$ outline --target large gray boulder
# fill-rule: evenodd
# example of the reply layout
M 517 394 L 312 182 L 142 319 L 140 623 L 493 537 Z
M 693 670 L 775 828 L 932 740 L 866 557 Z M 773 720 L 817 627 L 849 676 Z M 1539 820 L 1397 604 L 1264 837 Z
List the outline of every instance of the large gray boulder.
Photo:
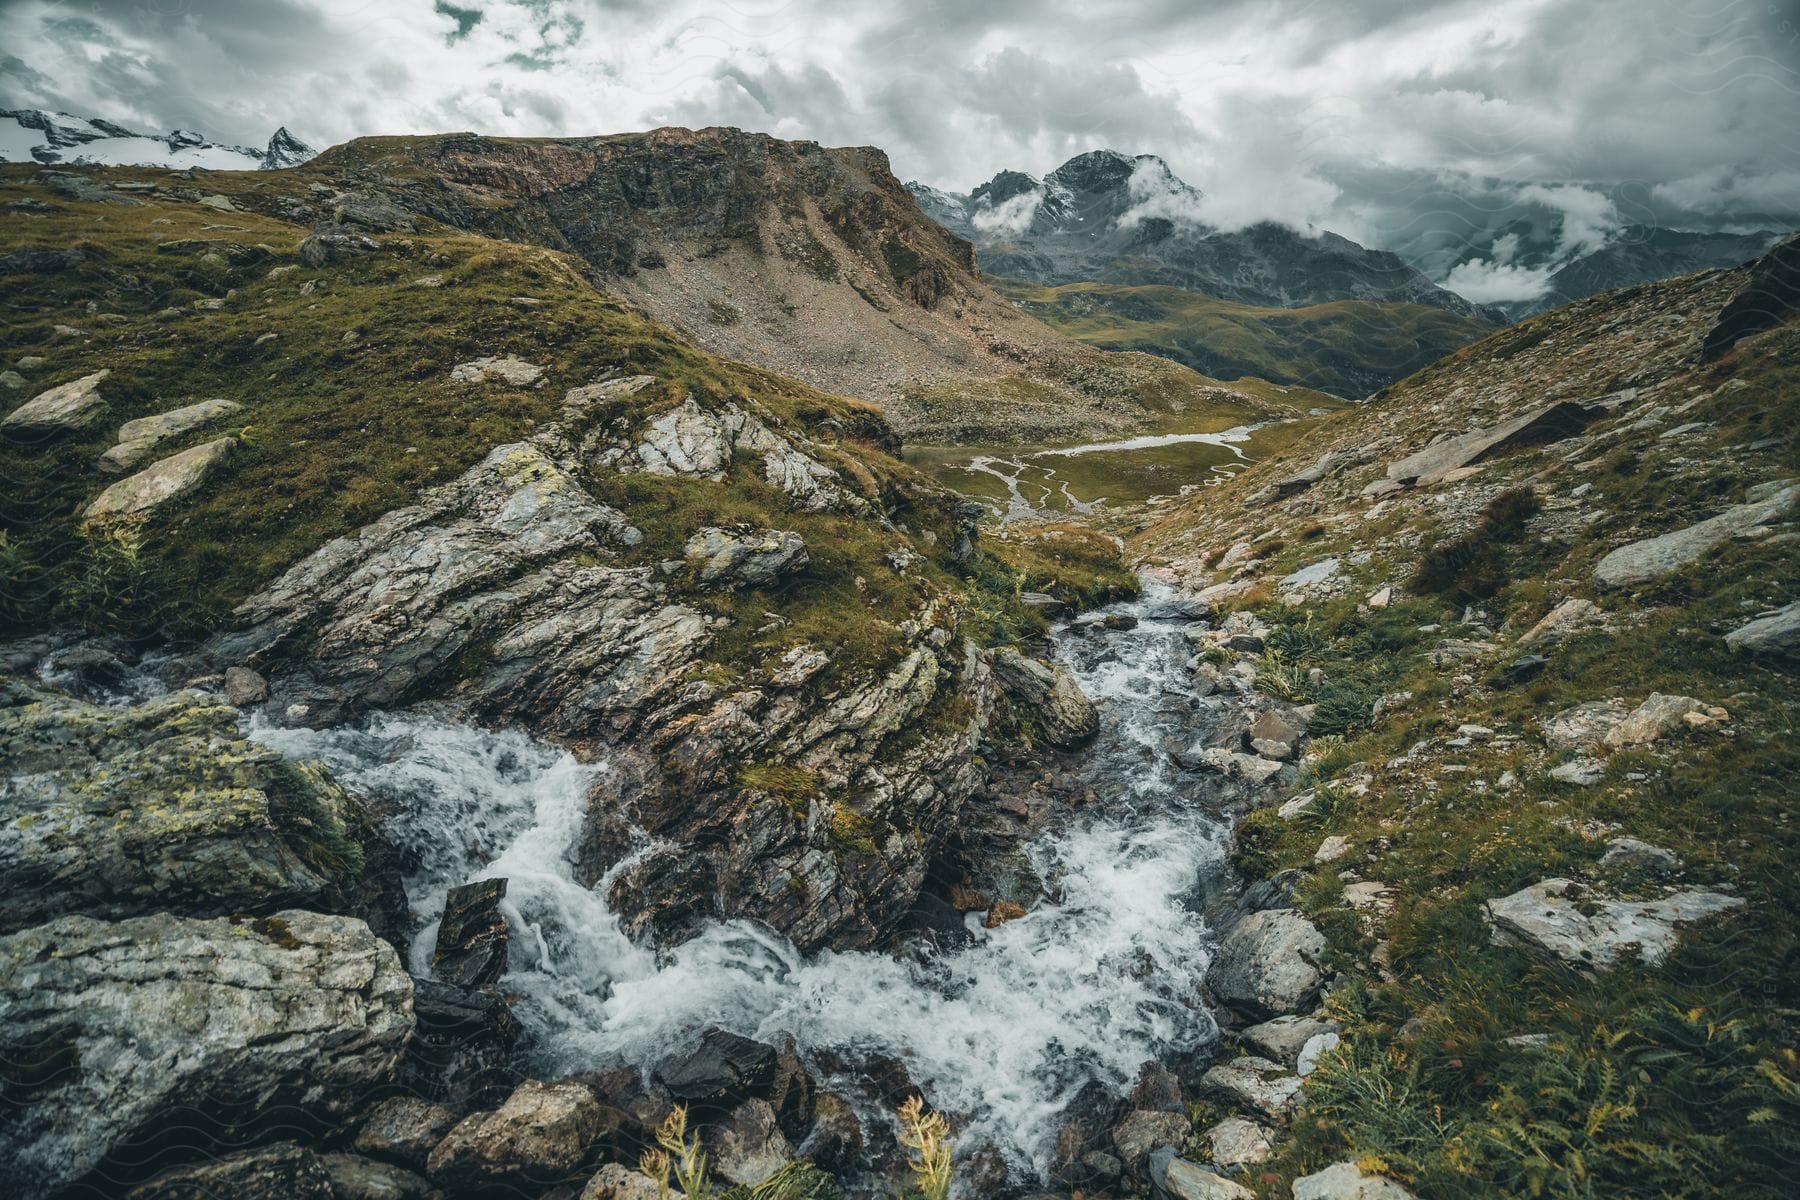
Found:
M 1736 505 L 1711 518 L 1676 531 L 1619 547 L 1603 557 L 1594 569 L 1594 579 L 1601 587 L 1614 588 L 1653 581 L 1680 571 L 1724 543 L 1783 517 L 1800 496 L 1800 487 L 1788 487 L 1759 502 Z
M 291 906 L 356 907 L 368 899 L 361 890 L 367 859 L 368 823 L 358 804 L 314 767 L 294 763 L 240 736 L 234 708 L 204 693 L 183 691 L 130 707 L 102 707 L 18 683 L 0 684 L 0 759 L 7 763 L 0 796 L 0 930 L 19 929 L 67 912 L 117 918 L 158 909 L 210 915 Z
M 1559 441 L 1578 433 L 1602 413 L 1602 409 L 1569 402 L 1558 402 L 1537 409 L 1497 426 L 1475 430 L 1439 441 L 1412 455 L 1389 465 L 1386 470 L 1387 479 L 1399 483 L 1431 484 L 1450 471 L 1488 460 L 1515 449 Z
M 1728 647 L 1737 652 L 1755 655 L 1794 654 L 1800 651 L 1800 600 L 1755 618 L 1726 634 L 1724 639 Z
M 98 464 L 101 470 L 111 472 L 128 470 L 147 457 L 162 443 L 241 410 L 243 405 L 225 399 L 210 399 L 158 414 L 128 421 L 119 428 L 115 445 L 102 455 Z
M 1325 978 L 1320 965 L 1328 944 L 1323 934 L 1309 921 L 1293 909 L 1270 909 L 1248 914 L 1228 932 L 1207 972 L 1207 984 L 1214 997 L 1226 1006 L 1262 1020 L 1302 1011 L 1315 999 Z
M 768 529 L 756 530 L 707 527 L 699 530 L 688 539 L 683 550 L 688 564 L 694 570 L 696 582 L 703 587 L 727 590 L 770 587 L 786 576 L 805 568 L 810 561 L 805 542 L 799 534 L 789 531 Z
M 339 1193 L 324 1161 L 309 1148 L 286 1140 L 204 1161 L 173 1166 L 128 1192 L 128 1200 L 273 1200 L 360 1200 Z M 406 1200 L 399 1195 L 383 1200 Z
M 356 1108 L 371 1090 L 390 1082 L 413 1029 L 412 984 L 393 949 L 358 920 L 289 909 L 268 918 L 203 920 L 160 914 L 112 923 L 71 915 L 0 938 L 0 1054 L 12 1064 L 30 1064 L 33 1086 L 25 1102 L 0 1108 L 0 1191 L 26 1195 L 70 1183 L 102 1165 L 111 1152 L 172 1118 L 230 1123 L 278 1112 L 287 1121 L 341 1117 Z
M 591 1148 L 607 1127 L 607 1113 L 587 1086 L 573 1081 L 550 1083 L 529 1080 L 518 1086 L 498 1110 L 473 1114 L 459 1122 L 429 1156 L 426 1172 L 433 1182 L 450 1189 L 475 1192 L 507 1188 L 540 1188 L 566 1179 L 586 1162 Z
M 1061 664 L 1047 664 L 1025 656 L 1013 647 L 1003 647 L 993 653 L 993 678 L 1028 718 L 1034 722 L 1046 741 L 1059 748 L 1073 748 L 1092 738 L 1099 729 L 1098 713 L 1067 667 Z
M 1201 1094 L 1216 1098 L 1245 1111 L 1259 1112 L 1271 1119 L 1279 1118 L 1294 1106 L 1302 1086 L 1301 1078 L 1283 1065 L 1254 1056 L 1241 1056 L 1228 1062 L 1212 1066 L 1202 1076 L 1199 1087 Z
M 134 516 L 155 510 L 198 489 L 221 463 L 231 455 L 238 445 L 237 438 L 224 437 L 182 451 L 155 462 L 151 466 L 108 487 L 89 505 L 84 514 L 86 521 L 100 521 Z
M 1675 889 L 1656 901 L 1637 902 L 1606 899 L 1567 879 L 1549 879 L 1485 904 L 1495 943 L 1517 945 L 1537 955 L 1588 972 L 1612 967 L 1632 957 L 1652 966 L 1662 960 L 1674 946 L 1683 927 L 1713 920 L 1744 906 L 1744 899 L 1697 888 Z
M 40 393 L 0 420 L 0 432 L 20 436 L 64 434 L 84 429 L 94 424 L 105 411 L 107 403 L 98 390 L 98 385 L 110 375 L 110 370 L 102 370 Z
M 1158 1182 L 1162 1190 L 1173 1200 L 1254 1200 L 1255 1194 L 1243 1185 L 1226 1178 L 1214 1171 L 1180 1158 L 1172 1158 L 1166 1165 Z
M 1292 1186 L 1293 1200 L 1415 1200 L 1414 1193 L 1390 1178 L 1365 1172 L 1354 1162 L 1347 1161 L 1334 1164 L 1316 1173 L 1295 1179 Z

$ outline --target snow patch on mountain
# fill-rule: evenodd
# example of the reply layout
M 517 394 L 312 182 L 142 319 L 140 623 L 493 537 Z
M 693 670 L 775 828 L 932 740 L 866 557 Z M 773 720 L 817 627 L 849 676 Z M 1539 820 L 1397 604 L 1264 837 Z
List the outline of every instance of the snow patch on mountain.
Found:
M 61 112 L 23 109 L 0 111 L 0 161 L 67 165 L 146 166 L 176 169 L 199 168 L 219 170 L 281 169 L 307 161 L 316 152 L 283 127 L 273 136 L 265 149 L 214 143 L 194 131 L 174 130 L 164 134 L 144 134 L 107 121 Z

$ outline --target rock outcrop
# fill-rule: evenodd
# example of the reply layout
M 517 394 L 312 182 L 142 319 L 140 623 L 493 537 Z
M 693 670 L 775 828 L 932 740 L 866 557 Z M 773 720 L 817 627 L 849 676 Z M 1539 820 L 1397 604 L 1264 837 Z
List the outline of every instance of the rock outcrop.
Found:
M 1325 938 L 1307 919 L 1291 909 L 1270 909 L 1248 914 L 1228 931 L 1207 974 L 1207 985 L 1219 1002 L 1262 1020 L 1298 1012 L 1316 996 L 1324 978 L 1319 965 L 1326 948 Z
M 98 463 L 102 471 L 115 472 L 129 470 L 151 454 L 162 443 L 241 410 L 243 405 L 224 399 L 210 399 L 155 415 L 125 422 L 118 431 L 115 445 L 103 454 Z
M 9 881 L 0 902 L 0 930 L 18 929 L 67 912 L 119 918 L 159 909 L 211 915 L 308 904 L 357 908 L 370 899 L 362 888 L 370 823 L 355 801 L 316 770 L 246 741 L 237 730 L 235 710 L 202 692 L 178 692 L 129 708 L 102 707 L 17 683 L 0 683 L 0 754 L 10 773 L 0 781 L 0 871 Z
M 105 521 L 147 513 L 199 488 L 213 472 L 238 446 L 237 438 L 225 437 L 176 453 L 108 487 L 87 508 L 84 515 L 87 521 Z
M 0 419 L 0 432 L 17 437 L 40 437 L 64 434 L 87 428 L 97 422 L 106 410 L 107 403 L 97 388 L 110 374 L 110 370 L 102 370 L 42 392 Z
M 955 610 L 933 598 L 902 626 L 898 657 L 820 687 L 813 663 L 791 684 L 764 683 L 806 665 L 783 657 L 731 689 L 707 678 L 720 618 L 704 615 L 688 580 L 624 562 L 643 535 L 583 484 L 590 469 L 688 474 L 722 483 L 734 450 L 752 448 L 769 464 L 819 461 L 797 434 L 724 403 L 667 426 L 666 414 L 631 432 L 598 427 L 612 400 L 640 393 L 650 381 L 634 376 L 571 390 L 558 420 L 524 441 L 500 446 L 459 478 L 310 555 L 238 609 L 247 629 L 215 638 L 208 651 L 217 663 L 249 664 L 273 675 L 269 710 L 301 725 L 333 725 L 363 710 L 443 695 L 461 715 L 615 748 L 581 866 L 592 883 L 649 837 L 659 845 L 613 878 L 610 900 L 632 929 L 671 928 L 697 913 L 756 916 L 805 946 L 867 944 L 908 910 L 978 773 L 971 749 L 986 720 L 992 687 L 984 655 L 957 642 Z M 793 533 L 749 540 L 701 532 L 695 574 L 754 587 L 800 567 L 807 549 Z M 791 794 L 761 790 L 740 769 L 761 762 L 797 768 L 808 782 L 800 813 Z M 779 474 L 805 483 L 784 493 L 795 512 L 810 512 L 835 485 L 811 469 Z M 829 502 L 848 517 L 864 519 L 863 506 Z
M 1568 879 L 1548 879 L 1513 894 L 1485 902 L 1496 942 L 1515 945 L 1583 971 L 1607 969 L 1631 957 L 1653 966 L 1667 956 L 1683 927 L 1716 919 L 1744 906 L 1743 899 L 1703 889 L 1678 889 L 1655 901 L 1635 902 L 1610 899 L 1593 893 Z
M 1100 728 L 1098 714 L 1067 668 L 1060 664 L 1048 664 L 1026 657 L 1013 648 L 1005 647 L 995 653 L 993 660 L 994 677 L 1020 710 L 1024 719 L 1035 724 L 1046 742 L 1053 746 L 1066 749 L 1078 746 L 1092 738 Z
M 459 1122 L 430 1154 L 426 1168 L 431 1181 L 460 1192 L 479 1192 L 512 1188 L 542 1188 L 566 1179 L 586 1162 L 592 1146 L 608 1127 L 607 1114 L 588 1087 L 576 1082 L 543 1083 L 529 1080 L 519 1086 L 498 1110 L 473 1114 Z
M 222 1124 L 261 1122 L 288 1128 L 345 1115 L 373 1089 L 390 1082 L 412 1031 L 412 986 L 393 949 L 358 920 L 287 909 L 266 918 L 204 920 L 156 914 L 112 923 L 71 915 L 0 938 L 0 1054 L 31 1081 L 23 1101 L 0 1112 L 0 1176 L 22 1194 L 76 1181 L 115 1157 L 129 1157 L 133 1143 L 203 1114 Z
M 1783 517 L 1800 497 L 1800 487 L 1789 487 L 1762 501 L 1733 506 L 1709 519 L 1672 532 L 1619 547 L 1603 557 L 1594 569 L 1594 580 L 1603 588 L 1617 588 L 1650 582 L 1675 573 L 1695 563 L 1708 552 L 1734 538 Z

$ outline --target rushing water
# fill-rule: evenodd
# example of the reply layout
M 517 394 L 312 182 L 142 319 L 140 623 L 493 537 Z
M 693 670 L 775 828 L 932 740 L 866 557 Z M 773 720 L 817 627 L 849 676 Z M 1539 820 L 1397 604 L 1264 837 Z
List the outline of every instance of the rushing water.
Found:
M 1057 897 L 962 948 L 930 956 L 854 952 L 801 955 L 777 935 L 747 922 L 717 921 L 692 940 L 660 953 L 631 942 L 604 904 L 605 883 L 590 892 L 573 881 L 570 860 L 595 772 L 604 771 L 514 733 L 496 733 L 403 715 L 382 716 L 356 730 L 305 731 L 258 726 L 255 736 L 291 755 L 322 759 L 349 785 L 397 806 L 390 831 L 420 858 L 407 892 L 424 926 L 412 947 L 412 968 L 425 974 L 445 888 L 471 879 L 505 875 L 513 951 L 503 987 L 524 997 L 517 1007 L 546 1070 L 584 1069 L 621 1061 L 648 1067 L 710 1023 L 758 1038 L 791 1032 L 805 1051 L 838 1048 L 897 1056 L 936 1105 L 967 1116 L 964 1146 L 993 1142 L 1018 1164 L 1043 1169 L 1063 1105 L 1090 1079 L 1127 1087 L 1143 1061 L 1192 1049 L 1217 1033 L 1197 994 L 1213 946 L 1195 898 L 1223 868 L 1226 826 L 1209 808 L 1199 780 L 1170 766 L 1167 745 L 1189 740 L 1207 702 L 1190 696 L 1181 619 L 1170 619 L 1166 591 L 1153 584 L 1143 599 L 1113 609 L 1141 618 L 1135 630 L 1062 631 L 1059 651 L 1103 712 L 1102 730 L 1090 758 L 1089 781 L 1101 799 L 1027 848 Z

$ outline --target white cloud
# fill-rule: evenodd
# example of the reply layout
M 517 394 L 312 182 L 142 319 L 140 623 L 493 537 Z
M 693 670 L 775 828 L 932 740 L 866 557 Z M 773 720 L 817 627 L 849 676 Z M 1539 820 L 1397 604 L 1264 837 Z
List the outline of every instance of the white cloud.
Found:
M 1458 264 L 1440 284 L 1476 304 L 1520 302 L 1538 299 L 1548 291 L 1554 269 L 1550 267 L 1528 268 L 1481 259 Z
M 1134 203 L 1118 220 L 1119 227 L 1127 229 L 1133 228 L 1147 218 L 1162 218 L 1179 225 L 1199 225 L 1205 223 L 1202 213 L 1202 194 L 1173 176 L 1168 166 L 1160 158 L 1148 157 L 1138 162 L 1128 182 L 1128 192 Z
M 1026 232 L 1045 199 L 1045 192 L 1040 188 L 1014 195 L 997 206 L 980 208 L 973 213 L 970 219 L 973 226 L 982 233 L 1010 236 Z

